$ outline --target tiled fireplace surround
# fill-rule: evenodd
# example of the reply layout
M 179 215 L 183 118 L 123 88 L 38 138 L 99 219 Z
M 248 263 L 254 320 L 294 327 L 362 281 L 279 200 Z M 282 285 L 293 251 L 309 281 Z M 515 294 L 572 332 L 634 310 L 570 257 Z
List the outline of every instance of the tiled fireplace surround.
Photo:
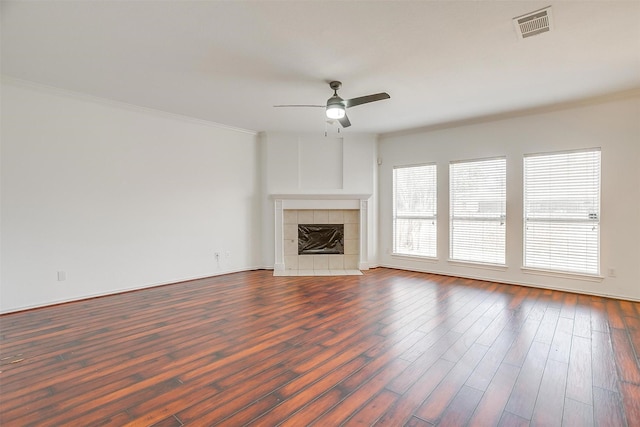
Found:
M 337 194 L 280 194 L 272 196 L 275 208 L 275 254 L 274 273 L 289 271 L 307 271 L 368 270 L 367 250 L 368 234 L 368 202 L 370 195 Z M 297 255 L 298 224 L 345 224 L 345 255 Z
M 284 261 L 286 270 L 351 270 L 358 269 L 359 215 L 358 210 L 296 210 L 291 209 L 283 211 Z M 344 224 L 344 254 L 298 255 L 298 224 Z

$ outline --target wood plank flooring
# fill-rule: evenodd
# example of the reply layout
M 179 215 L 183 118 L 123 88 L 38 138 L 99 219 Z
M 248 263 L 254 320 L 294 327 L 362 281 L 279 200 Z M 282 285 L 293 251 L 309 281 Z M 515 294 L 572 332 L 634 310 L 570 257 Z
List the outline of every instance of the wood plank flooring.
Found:
M 501 284 L 380 268 L 366 272 L 364 276 L 318 277 L 273 277 L 269 270 L 233 274 L 0 316 L 0 426 L 243 426 L 357 426 L 524 426 L 640 426 L 640 303 Z

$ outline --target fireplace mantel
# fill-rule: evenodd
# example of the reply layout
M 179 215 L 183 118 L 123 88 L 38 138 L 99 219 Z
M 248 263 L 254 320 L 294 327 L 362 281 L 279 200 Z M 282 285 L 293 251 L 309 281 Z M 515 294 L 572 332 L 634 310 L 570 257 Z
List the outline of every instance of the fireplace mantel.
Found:
M 369 199 L 371 196 L 371 194 L 359 194 L 337 193 L 314 193 L 306 192 L 304 193 L 296 193 L 276 194 L 272 194 L 269 196 L 273 199 L 318 199 L 322 200 L 331 199 L 341 200 L 348 199 L 358 199 L 356 200 Z
M 307 209 L 326 210 L 347 209 L 358 210 L 360 222 L 359 237 L 359 258 L 358 269 L 363 270 L 368 270 L 368 247 L 369 201 L 371 194 L 324 193 L 314 193 L 307 192 L 303 193 L 271 194 L 270 198 L 274 200 L 275 218 L 275 256 L 274 271 L 285 271 L 284 254 L 284 241 L 283 224 L 284 220 L 283 209 Z

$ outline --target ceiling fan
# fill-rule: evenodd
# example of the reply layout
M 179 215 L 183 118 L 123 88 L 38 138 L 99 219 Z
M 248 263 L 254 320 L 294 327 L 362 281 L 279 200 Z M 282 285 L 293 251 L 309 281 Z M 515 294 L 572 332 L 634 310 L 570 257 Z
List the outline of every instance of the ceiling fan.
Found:
M 360 97 L 345 100 L 338 95 L 337 92 L 341 87 L 342 83 L 339 81 L 330 81 L 329 86 L 335 93 L 328 99 L 326 105 L 276 105 L 273 107 L 319 107 L 326 108 L 326 115 L 328 119 L 334 120 L 338 120 L 344 128 L 351 126 L 351 124 L 346 114 L 346 109 L 356 106 L 380 100 L 389 99 L 390 95 L 384 92 Z

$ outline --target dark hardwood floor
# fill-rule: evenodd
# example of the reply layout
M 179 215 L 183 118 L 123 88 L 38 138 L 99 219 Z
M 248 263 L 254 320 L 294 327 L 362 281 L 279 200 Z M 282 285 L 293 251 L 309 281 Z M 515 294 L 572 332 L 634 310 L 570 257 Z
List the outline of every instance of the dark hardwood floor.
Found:
M 640 303 L 380 268 L 366 272 L 364 276 L 320 277 L 273 277 L 270 271 L 245 272 L 38 309 L 1 316 L 0 426 L 179 426 L 244 425 L 267 426 L 335 426 L 342 425 L 411 426 L 518 426 L 522 425 L 611 426 L 640 426 Z

